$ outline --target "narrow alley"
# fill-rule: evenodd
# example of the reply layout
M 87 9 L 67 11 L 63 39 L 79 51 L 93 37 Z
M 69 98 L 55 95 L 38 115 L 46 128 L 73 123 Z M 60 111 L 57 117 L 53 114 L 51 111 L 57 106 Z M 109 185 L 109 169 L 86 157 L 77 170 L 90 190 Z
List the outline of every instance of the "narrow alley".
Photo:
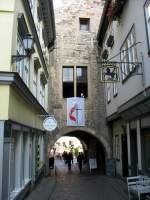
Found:
M 67 167 L 63 162 L 63 161 L 58 160 L 57 162 L 56 160 L 56 166 L 57 176 L 55 177 L 51 177 L 45 178 L 45 180 L 40 183 L 36 188 L 26 199 L 27 200 L 82 200 L 110 200 L 114 199 L 121 200 L 128 200 L 127 186 L 122 180 L 115 178 L 97 175 L 95 172 L 87 172 L 85 168 L 81 174 L 80 174 L 78 170 L 78 166 L 74 163 L 72 166 L 71 172 L 68 172 Z
M 0 200 L 136 200 L 150 200 L 150 0 L 0 0 L 0 115 Z

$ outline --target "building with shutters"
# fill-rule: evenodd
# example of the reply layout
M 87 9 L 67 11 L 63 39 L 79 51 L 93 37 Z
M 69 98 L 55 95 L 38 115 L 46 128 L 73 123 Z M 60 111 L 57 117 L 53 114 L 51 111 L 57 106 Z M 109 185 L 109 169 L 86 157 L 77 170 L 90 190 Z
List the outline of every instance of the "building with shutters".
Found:
M 103 61 L 120 62 L 119 67 L 119 82 L 109 83 L 105 83 L 106 105 L 107 121 L 111 129 L 113 136 L 113 156 L 116 161 L 116 174 L 122 176 L 136 175 L 140 173 L 149 174 L 150 170 L 150 157 L 149 153 L 150 149 L 150 117 L 149 113 L 150 103 L 150 78 L 149 76 L 150 70 L 149 66 L 150 28 L 149 20 L 150 16 L 150 0 L 120 1 L 116 0 L 114 1 L 108 1 L 105 3 L 97 37 L 99 46 L 101 50 L 101 62 Z

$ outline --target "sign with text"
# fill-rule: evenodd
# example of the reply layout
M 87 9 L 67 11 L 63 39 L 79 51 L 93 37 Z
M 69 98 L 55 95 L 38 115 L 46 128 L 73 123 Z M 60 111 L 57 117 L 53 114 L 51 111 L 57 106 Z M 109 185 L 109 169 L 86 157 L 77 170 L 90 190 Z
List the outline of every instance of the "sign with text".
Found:
M 91 169 L 97 169 L 97 163 L 96 158 L 90 158 L 89 161 L 89 166 L 91 172 Z
M 67 126 L 85 126 L 85 99 L 81 97 L 75 97 L 71 98 L 67 98 Z

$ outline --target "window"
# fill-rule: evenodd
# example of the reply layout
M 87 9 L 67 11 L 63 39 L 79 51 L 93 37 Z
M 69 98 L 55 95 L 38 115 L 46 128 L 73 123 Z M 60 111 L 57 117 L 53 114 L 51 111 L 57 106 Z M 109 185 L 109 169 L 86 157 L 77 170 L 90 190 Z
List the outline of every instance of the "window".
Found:
M 90 19 L 88 18 L 81 18 L 79 19 L 80 27 L 80 31 L 89 31 L 89 30 L 90 26 L 89 28 L 90 23 Z
M 45 86 L 41 78 L 40 83 L 40 102 L 43 107 L 45 107 Z
M 150 54 L 150 0 L 147 0 L 145 6 L 145 19 L 147 31 L 148 45 L 148 50 L 149 52 L 148 53 Z
M 77 67 L 76 69 L 76 73 L 77 81 L 76 79 L 77 89 L 77 97 L 83 97 L 81 96 L 85 97 L 89 96 L 87 94 L 87 68 L 85 67 Z
M 63 67 L 63 97 L 66 98 L 77 96 L 78 97 L 85 97 L 85 99 L 88 95 L 87 75 L 87 67 L 82 67 L 79 66 L 75 67 Z M 75 73 L 75 77 L 74 75 Z
M 74 95 L 74 76 L 73 67 L 63 67 L 63 97 L 65 98 L 69 97 L 73 97 Z
M 29 58 L 23 58 L 25 59 L 21 59 L 20 61 L 17 61 L 16 66 L 16 70 L 22 78 L 28 87 L 29 85 Z M 21 37 L 18 33 L 17 44 L 17 55 L 24 55 L 26 54 L 23 42 Z
M 111 92 L 110 83 L 106 83 L 106 90 L 107 98 L 107 102 L 108 104 L 111 100 Z
M 117 96 L 118 92 L 117 83 L 115 81 L 113 84 L 113 95 L 114 97 Z
M 37 81 L 38 71 L 36 67 L 34 67 L 34 71 L 33 80 L 33 93 L 36 98 L 37 96 Z
M 24 132 L 23 135 L 23 144 L 22 159 L 22 174 L 23 184 L 26 184 L 29 180 L 30 165 L 29 164 L 29 149 L 30 151 L 29 142 L 29 138 L 30 138 L 28 133 L 26 132 Z
M 25 50 L 22 39 L 18 33 L 17 42 L 17 55 L 25 55 Z M 21 59 L 20 61 L 17 61 L 16 66 L 16 70 L 23 79 L 23 75 L 24 61 L 26 59 Z
M 25 63 L 24 68 L 24 78 L 23 76 L 24 81 L 28 87 L 29 85 L 29 58 L 26 58 L 24 61 L 24 65 Z
M 28 0 L 29 2 L 30 7 L 32 15 L 34 16 L 35 3 L 35 0 Z
M 137 57 L 136 46 L 134 45 L 136 42 L 135 37 L 135 33 L 134 26 L 133 26 L 124 43 L 123 44 L 122 48 L 121 49 L 121 62 L 125 62 L 121 65 L 122 75 L 122 80 L 126 79 L 131 72 L 135 69 L 135 65 L 131 64 L 128 64 L 128 62 L 137 62 Z

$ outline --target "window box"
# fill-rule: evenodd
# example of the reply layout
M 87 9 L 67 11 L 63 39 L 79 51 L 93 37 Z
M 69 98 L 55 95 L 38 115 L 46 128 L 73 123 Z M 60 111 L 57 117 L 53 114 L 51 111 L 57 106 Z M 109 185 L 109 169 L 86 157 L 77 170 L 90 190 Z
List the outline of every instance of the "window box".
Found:
M 102 54 L 102 58 L 105 60 L 107 60 L 109 54 L 107 49 L 104 49 L 103 53 Z
M 121 14 L 124 6 L 127 0 L 112 0 L 108 8 L 107 15 L 107 16 L 109 20 L 110 21 L 115 20 L 119 17 L 120 17 Z
M 112 48 L 114 44 L 114 36 L 112 35 L 110 35 L 107 40 L 106 45 L 107 43 L 107 46 Z

